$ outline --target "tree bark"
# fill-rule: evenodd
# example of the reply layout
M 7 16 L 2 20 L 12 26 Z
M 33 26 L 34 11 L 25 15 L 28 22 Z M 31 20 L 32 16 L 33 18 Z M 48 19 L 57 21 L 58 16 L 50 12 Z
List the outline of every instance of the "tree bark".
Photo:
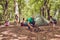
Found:
M 6 2 L 4 6 L 3 4 L 4 8 L 3 16 L 4 15 L 3 17 L 5 21 L 6 20 L 8 19 L 7 14 L 8 9 L 7 11 L 8 7 L 8 0 L 4 1 Z
M 47 9 L 48 16 L 48 20 L 50 20 L 50 8 Z
M 42 12 L 42 16 L 44 16 L 44 8 L 43 6 L 41 10 Z
M 15 4 L 15 21 L 19 22 L 19 9 L 18 9 L 18 3 L 17 0 L 14 0 L 14 4 Z M 16 20 L 16 17 L 17 17 L 17 20 Z M 16 16 L 17 15 L 17 16 Z
M 20 24 L 20 20 L 21 12 L 21 0 L 18 0 L 18 2 L 19 6 L 18 4 L 19 12 L 19 22 Z
M 50 19 L 50 6 L 52 5 L 49 5 L 49 0 L 46 0 L 44 1 L 45 11 L 47 10 L 48 18 L 49 21 Z

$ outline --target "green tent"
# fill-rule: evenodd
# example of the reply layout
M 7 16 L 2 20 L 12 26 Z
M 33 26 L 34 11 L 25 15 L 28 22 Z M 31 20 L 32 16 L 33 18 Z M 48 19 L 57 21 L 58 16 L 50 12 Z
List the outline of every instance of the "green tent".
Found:
M 41 26 L 48 25 L 49 21 L 42 16 L 38 15 L 35 17 L 35 21 L 36 25 Z

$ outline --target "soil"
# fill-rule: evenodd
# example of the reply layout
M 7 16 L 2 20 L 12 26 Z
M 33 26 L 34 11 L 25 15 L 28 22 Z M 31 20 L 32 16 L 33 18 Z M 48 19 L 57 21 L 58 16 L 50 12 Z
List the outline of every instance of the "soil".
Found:
M 0 25 L 0 40 L 60 40 L 60 22 L 58 22 L 58 23 L 54 28 L 52 25 L 46 26 L 39 26 L 39 30 L 37 31 L 32 31 L 34 30 L 30 31 L 32 30 L 28 30 L 28 28 L 24 26 L 23 27 L 21 26 L 15 25 L 11 26 L 7 26 L 1 27 Z

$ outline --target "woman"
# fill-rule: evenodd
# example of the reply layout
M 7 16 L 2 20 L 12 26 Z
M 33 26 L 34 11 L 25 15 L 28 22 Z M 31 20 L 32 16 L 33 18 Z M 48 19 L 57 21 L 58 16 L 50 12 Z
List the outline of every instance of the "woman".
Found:
M 27 23 L 24 17 L 23 20 L 21 22 L 21 26 L 27 26 Z

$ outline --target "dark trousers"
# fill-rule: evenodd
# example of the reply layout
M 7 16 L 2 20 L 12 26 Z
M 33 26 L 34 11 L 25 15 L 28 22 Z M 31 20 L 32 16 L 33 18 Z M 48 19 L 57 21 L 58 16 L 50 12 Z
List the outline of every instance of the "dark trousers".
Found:
M 30 29 L 30 27 L 26 21 L 24 24 L 23 22 L 23 26 L 28 26 L 28 29 Z M 33 27 L 34 27 L 35 23 L 35 21 L 34 21 L 29 24 Z
M 30 24 L 33 28 L 35 24 L 35 21 L 34 21 L 31 23 Z M 28 29 L 30 29 L 30 26 L 28 24 Z

